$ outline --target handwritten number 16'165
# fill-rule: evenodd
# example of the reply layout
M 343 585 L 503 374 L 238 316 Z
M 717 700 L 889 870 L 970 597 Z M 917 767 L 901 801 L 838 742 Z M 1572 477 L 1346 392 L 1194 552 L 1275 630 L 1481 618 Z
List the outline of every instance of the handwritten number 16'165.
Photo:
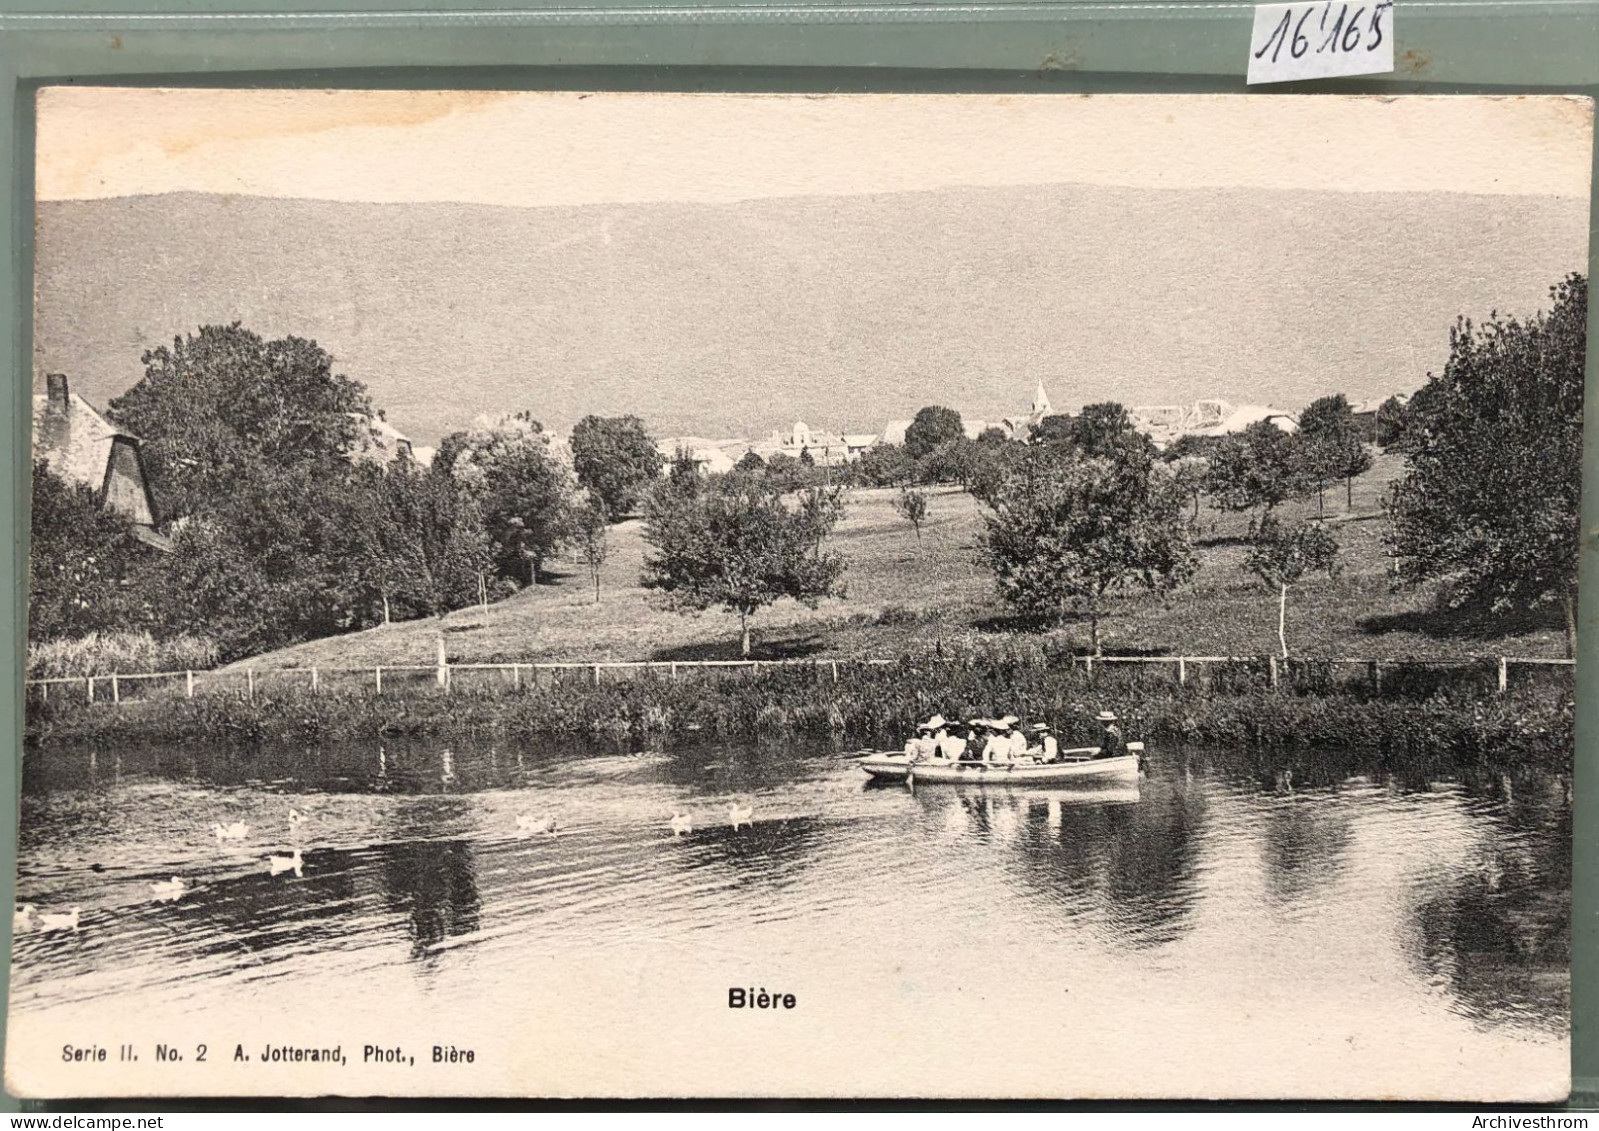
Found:
M 1341 4 L 1336 18 L 1332 18 L 1332 2 L 1328 1 L 1319 5 L 1312 4 L 1297 12 L 1293 6 L 1287 9 L 1265 43 L 1253 55 L 1258 60 L 1269 54 L 1274 64 L 1286 45 L 1293 59 L 1301 58 L 1311 49 L 1316 37 L 1320 37 L 1314 48 L 1315 53 L 1352 53 L 1363 47 L 1367 52 L 1376 50 L 1383 41 L 1382 17 L 1392 6 L 1391 0 L 1383 0 L 1370 9 L 1369 23 L 1364 19 L 1369 8 L 1360 5 L 1351 13 L 1349 3 Z M 1306 23 L 1319 9 L 1319 19 L 1307 30 Z

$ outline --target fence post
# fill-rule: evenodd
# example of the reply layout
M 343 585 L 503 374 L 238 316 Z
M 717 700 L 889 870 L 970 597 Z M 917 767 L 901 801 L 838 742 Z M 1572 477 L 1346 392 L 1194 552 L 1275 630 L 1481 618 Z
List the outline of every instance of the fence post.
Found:
M 670 663 L 670 669 L 669 673 L 671 680 L 675 681 L 677 679 L 678 665 L 675 661 Z
M 90 704 L 94 702 L 94 677 L 91 676 L 86 679 L 87 689 L 87 700 Z
M 1269 686 L 1274 689 L 1278 687 L 1279 681 L 1279 675 L 1277 659 L 1275 655 L 1268 656 L 1269 672 Z
M 836 660 L 830 662 L 831 670 L 832 682 L 836 684 L 838 681 L 838 665 Z
M 1502 694 L 1506 692 L 1508 687 L 1508 661 L 1506 657 L 1502 656 L 1498 658 L 1497 669 L 1497 689 L 1498 693 Z
M 438 687 L 447 691 L 449 687 L 449 675 L 445 644 L 441 635 L 437 641 L 437 661 L 436 680 Z
M 1380 661 L 1376 660 L 1371 660 L 1369 666 L 1369 676 L 1372 688 L 1373 694 L 1380 694 L 1382 689 L 1382 678 Z
M 247 671 L 247 688 L 249 700 L 253 702 L 255 686 L 254 668 L 249 668 Z
M 41 699 L 44 703 L 48 701 L 49 689 L 49 682 L 46 681 L 40 684 L 41 694 Z
M 519 691 L 521 686 L 520 679 L 520 667 L 519 663 L 513 663 L 513 688 Z
M 599 688 L 601 680 L 601 667 L 597 662 L 593 669 L 594 686 Z
M 120 702 L 119 682 L 117 673 L 114 672 L 111 677 L 111 683 L 113 694 L 113 702 L 119 704 Z
M 1186 663 L 1185 658 L 1179 657 L 1177 661 L 1177 669 L 1179 685 L 1186 685 Z
M 317 667 L 314 664 L 311 669 L 311 689 L 314 695 L 319 689 L 319 676 Z
M 375 666 L 375 693 L 381 695 L 383 690 L 382 683 L 382 671 L 381 666 Z
M 186 697 L 190 699 L 194 698 L 194 674 L 193 670 L 186 670 Z
M 1093 676 L 1093 655 L 1085 657 L 1085 665 L 1087 681 L 1092 684 Z

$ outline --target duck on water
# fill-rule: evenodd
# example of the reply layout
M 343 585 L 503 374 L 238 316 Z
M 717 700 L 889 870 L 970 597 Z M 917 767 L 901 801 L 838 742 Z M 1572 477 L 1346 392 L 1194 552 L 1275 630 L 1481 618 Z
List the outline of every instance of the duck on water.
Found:
M 871 753 L 858 761 L 864 771 L 873 778 L 933 782 L 956 782 L 999 785 L 1083 779 L 1137 778 L 1144 749 L 1143 742 L 1125 743 L 1115 714 L 1102 710 L 1095 718 L 1105 729 L 1099 746 L 1061 749 L 1050 725 L 1041 721 L 1024 731 L 1017 716 L 969 720 L 964 737 L 959 728 L 937 713 L 919 727 L 902 752 Z

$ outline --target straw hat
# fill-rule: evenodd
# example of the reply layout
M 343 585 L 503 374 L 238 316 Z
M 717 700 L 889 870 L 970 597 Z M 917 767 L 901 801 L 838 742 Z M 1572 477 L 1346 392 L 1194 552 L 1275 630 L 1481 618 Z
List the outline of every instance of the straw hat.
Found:
M 1102 710 L 1096 716 L 1096 721 L 1107 722 L 1112 722 L 1117 721 L 1117 717 L 1113 712 L 1106 710 Z
M 1051 730 L 1051 727 L 1046 723 L 1040 722 L 1032 725 L 1030 729 L 1034 732 L 1047 732 Z
M 927 722 L 918 727 L 919 730 L 935 731 L 947 727 L 947 720 L 940 714 L 934 714 Z
M 1006 715 L 997 720 L 999 725 L 1004 728 L 1015 728 L 1020 721 L 1019 718 L 1013 715 Z
M 993 721 L 985 718 L 974 718 L 968 721 L 968 725 L 973 728 L 988 729 L 992 729 Z

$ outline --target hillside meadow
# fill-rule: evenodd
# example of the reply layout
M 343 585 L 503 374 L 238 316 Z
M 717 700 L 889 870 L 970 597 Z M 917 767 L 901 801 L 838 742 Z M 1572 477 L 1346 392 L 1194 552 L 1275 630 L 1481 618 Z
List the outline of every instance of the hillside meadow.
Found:
M 893 507 L 897 490 L 855 490 L 830 546 L 847 559 L 846 595 L 809 609 L 788 600 L 760 612 L 755 620 L 754 655 L 766 659 L 882 656 L 1021 633 L 1038 634 L 1087 650 L 1087 624 L 1043 629 L 1020 620 L 1000 601 L 979 552 L 983 506 L 961 490 L 934 489 L 920 539 Z M 638 583 L 646 548 L 639 520 L 613 526 L 598 599 L 580 562 L 555 562 L 548 581 L 496 604 L 306 643 L 241 662 L 234 667 L 362 667 L 432 663 L 441 635 L 452 663 L 730 659 L 738 656 L 737 617 L 717 610 L 696 615 L 671 612 Z M 1496 617 L 1440 610 L 1433 589 L 1393 589 L 1380 499 L 1403 468 L 1400 456 L 1384 453 L 1355 484 L 1352 510 L 1340 483 L 1326 493 L 1325 511 L 1343 551 L 1337 576 L 1315 575 L 1289 594 L 1288 641 L 1295 656 L 1440 659 L 1495 655 L 1560 658 L 1566 647 L 1557 614 Z M 1276 651 L 1276 597 L 1243 569 L 1248 516 L 1218 512 L 1202 503 L 1194 529 L 1200 567 L 1193 580 L 1165 601 L 1137 594 L 1114 601 L 1102 623 L 1107 654 L 1262 655 Z M 1281 508 L 1285 519 L 1315 513 L 1313 498 Z

